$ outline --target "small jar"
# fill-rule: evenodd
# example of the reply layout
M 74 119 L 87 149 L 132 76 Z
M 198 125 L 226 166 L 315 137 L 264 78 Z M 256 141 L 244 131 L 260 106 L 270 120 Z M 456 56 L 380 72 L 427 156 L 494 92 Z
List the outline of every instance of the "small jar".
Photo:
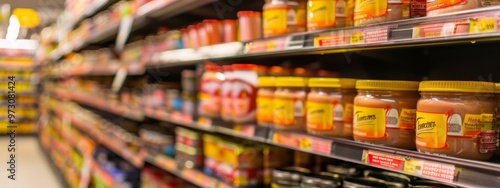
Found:
M 358 94 L 354 100 L 353 136 L 354 140 L 364 142 L 393 147 L 405 149 L 415 149 L 415 124 L 416 104 L 419 98 L 417 90 L 419 82 L 409 81 L 375 80 L 358 80 L 356 83 L 356 89 L 358 89 Z
M 259 77 L 259 89 L 257 95 L 257 115 L 256 119 L 257 121 L 257 125 L 262 126 L 268 127 L 272 126 L 273 122 L 273 101 L 275 89 L 275 78 L 273 77 Z
M 337 25 L 336 18 L 336 14 L 337 6 L 336 8 L 337 0 L 308 0 L 307 7 L 307 30 L 309 31 L 323 29 L 333 27 Z
M 385 0 L 356 0 L 355 4 L 354 13 L 354 26 L 362 26 L 366 25 L 398 20 L 406 19 L 410 17 L 410 0 L 393 1 Z
M 282 168 L 274 169 L 272 173 L 273 179 L 273 181 L 271 187 L 274 188 L 299 188 L 300 186 L 300 182 L 303 176 L 308 175 L 310 175 L 310 171 L 308 169 L 297 167 L 286 167 Z
M 238 23 L 239 29 L 239 33 L 240 41 L 248 41 L 261 38 L 262 37 L 261 30 L 262 32 L 261 19 L 261 14 L 260 12 L 250 11 L 240 11 L 237 13 L 239 24 Z
M 321 78 L 310 78 L 308 85 L 311 90 L 308 95 L 306 108 L 307 114 L 307 132 L 314 135 L 334 136 L 335 137 L 352 138 L 353 105 L 354 99 L 356 95 L 355 85 L 356 79 Z
M 275 92 L 275 97 L 273 103 L 273 119 L 275 129 L 294 130 L 305 130 L 305 108 L 304 110 L 306 95 L 306 80 L 301 77 L 277 77 L 276 80 L 276 85 L 277 89 Z
M 419 90 L 422 96 L 417 105 L 416 138 L 416 144 L 419 152 L 438 154 L 443 154 L 454 157 L 476 160 L 487 160 L 491 158 L 496 150 L 497 142 L 497 137 L 496 130 L 494 125 L 495 111 L 497 105 L 494 98 L 495 84 L 488 82 L 458 81 L 425 81 L 420 84 Z
M 223 23 L 223 42 L 227 43 L 228 42 L 233 42 L 237 41 L 237 25 L 236 20 L 223 20 L 222 25 Z
M 203 22 L 205 29 L 206 34 L 208 38 L 208 44 L 211 45 L 218 44 L 223 42 L 223 29 L 222 22 L 218 20 L 210 19 L 206 19 L 208 20 L 204 20 Z

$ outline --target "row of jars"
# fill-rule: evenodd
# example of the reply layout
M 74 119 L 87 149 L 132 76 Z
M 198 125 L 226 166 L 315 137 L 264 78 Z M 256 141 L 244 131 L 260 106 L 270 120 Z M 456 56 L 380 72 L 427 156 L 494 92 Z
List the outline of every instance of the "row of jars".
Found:
M 276 129 L 297 130 L 307 130 L 309 134 L 346 138 L 353 138 L 358 141 L 404 149 L 417 149 L 421 152 L 439 154 L 477 160 L 487 160 L 492 157 L 497 149 L 497 135 L 495 118 L 497 103 L 494 96 L 496 84 L 487 82 L 457 81 L 425 81 L 421 82 L 409 81 L 364 80 L 329 78 L 275 77 L 260 77 L 257 99 L 257 123 L 262 126 L 272 126 Z

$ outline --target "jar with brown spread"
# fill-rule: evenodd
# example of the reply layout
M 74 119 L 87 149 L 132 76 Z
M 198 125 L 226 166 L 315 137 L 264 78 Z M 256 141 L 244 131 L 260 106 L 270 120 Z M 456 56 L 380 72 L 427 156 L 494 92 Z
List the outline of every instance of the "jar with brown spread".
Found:
M 306 79 L 299 77 L 277 77 L 276 80 L 276 86 L 277 88 L 274 94 L 273 107 L 273 119 L 275 129 L 297 130 L 301 130 L 305 129 L 305 108 L 304 110 L 306 95 Z
M 442 154 L 454 157 L 476 160 L 488 160 L 496 150 L 497 136 L 494 124 L 494 117 L 496 105 L 494 98 L 495 84 L 488 82 L 458 81 L 425 81 L 420 84 L 419 90 L 422 96 L 417 105 L 416 134 L 416 143 L 418 151 L 426 153 Z
M 411 81 L 375 80 L 357 80 L 356 85 L 358 93 L 354 100 L 354 105 L 353 136 L 355 140 L 365 142 L 392 147 L 407 149 L 415 149 L 415 122 L 416 104 L 419 98 L 417 90 L 419 82 Z
M 337 137 L 352 138 L 353 102 L 356 95 L 355 85 L 356 79 L 321 78 L 310 78 L 308 84 L 311 90 L 307 97 L 307 122 L 307 129 L 308 133 L 316 135 L 334 136 Z
M 271 126 L 273 123 L 273 101 L 275 89 L 275 78 L 273 77 L 259 77 L 258 81 L 259 87 L 259 89 L 257 93 L 257 114 L 256 118 L 258 126 Z

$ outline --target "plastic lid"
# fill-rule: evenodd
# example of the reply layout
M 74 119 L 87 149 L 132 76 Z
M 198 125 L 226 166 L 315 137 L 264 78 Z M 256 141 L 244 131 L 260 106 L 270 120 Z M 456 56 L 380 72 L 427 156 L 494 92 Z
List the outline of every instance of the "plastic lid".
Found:
M 275 77 L 259 77 L 258 81 L 259 87 L 274 87 L 275 85 Z
M 258 67 L 256 65 L 252 64 L 233 64 L 232 66 L 234 70 L 254 70 Z
M 356 83 L 356 89 L 371 90 L 386 90 L 407 91 L 417 91 L 419 86 L 419 82 L 415 81 L 405 81 L 385 80 L 358 80 Z
M 436 91 L 437 92 L 473 92 L 490 93 L 494 93 L 495 91 L 495 84 L 490 82 L 470 81 L 424 81 L 420 83 L 419 91 L 428 92 Z
M 205 69 L 208 71 L 221 71 L 221 67 L 216 65 L 205 65 Z
M 238 17 L 253 16 L 260 16 L 260 12 L 250 11 L 239 11 L 237 14 Z
M 309 78 L 308 85 L 310 87 L 316 87 L 335 88 L 355 88 L 356 80 L 356 79 L 333 78 L 332 78 L 311 78 L 310 80 Z
M 495 88 L 496 86 L 495 93 L 500 93 L 500 83 L 495 83 Z
M 277 87 L 304 87 L 308 84 L 306 84 L 306 79 L 305 79 L 302 77 L 277 77 L 275 81 Z

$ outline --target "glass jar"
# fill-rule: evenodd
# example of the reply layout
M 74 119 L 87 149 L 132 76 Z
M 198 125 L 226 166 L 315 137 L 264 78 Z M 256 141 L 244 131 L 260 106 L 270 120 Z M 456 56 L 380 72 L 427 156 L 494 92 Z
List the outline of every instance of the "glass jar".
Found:
M 237 13 L 238 19 L 239 33 L 240 41 L 249 41 L 254 39 L 258 39 L 262 37 L 261 14 L 260 12 L 250 11 L 240 11 Z
M 354 26 L 361 26 L 385 22 L 405 19 L 409 18 L 410 14 L 410 0 L 392 1 L 394 0 L 358 0 L 355 2 L 354 13 Z
M 205 69 L 206 69 L 202 76 L 200 85 L 198 113 L 200 116 L 208 118 L 219 118 L 221 109 L 221 86 L 222 82 L 225 78 L 221 71 L 221 67 L 214 65 L 206 65 Z
M 310 171 L 308 169 L 297 167 L 286 167 L 282 168 L 274 169 L 272 173 L 273 179 L 273 181 L 271 187 L 274 188 L 299 188 L 300 186 L 300 182 L 303 176 L 306 175 L 310 175 Z
M 264 37 L 268 37 L 273 36 L 287 34 L 288 32 L 288 27 L 287 23 L 288 11 L 290 7 L 285 0 L 267 0 L 263 7 L 263 33 Z
M 250 123 L 255 123 L 256 115 L 256 102 L 258 79 L 258 75 L 256 71 L 256 65 L 252 64 L 232 64 L 233 71 L 232 76 L 233 80 L 231 86 L 231 90 L 232 98 L 231 96 L 232 112 L 232 121 L 237 124 Z
M 225 76 L 225 78 L 221 86 L 221 99 L 222 103 L 221 110 L 221 118 L 225 121 L 229 122 L 233 120 L 232 98 L 233 76 L 233 67 L 230 65 L 224 65 L 223 68 L 223 72 Z
M 422 96 L 417 105 L 416 138 L 416 144 L 419 152 L 439 154 L 444 154 L 448 156 L 476 160 L 488 160 L 496 150 L 497 140 L 497 136 L 494 124 L 494 117 L 496 106 L 494 98 L 495 84 L 488 82 L 458 81 L 426 81 L 421 83 L 419 88 Z
M 308 0 L 307 5 L 307 27 L 308 31 L 323 29 L 336 26 L 337 23 L 336 20 L 337 0 Z
M 416 104 L 419 98 L 417 90 L 419 82 L 409 81 L 375 80 L 357 80 L 356 85 L 358 93 L 354 100 L 353 136 L 354 140 L 364 142 L 393 147 L 405 149 L 415 149 L 415 124 Z
M 307 132 L 314 135 L 320 135 L 340 137 L 348 138 L 352 138 L 353 105 L 354 99 L 356 95 L 355 85 L 356 79 L 321 78 L 310 78 L 308 84 L 308 85 L 311 90 L 307 97 L 307 116 Z
M 259 82 L 259 89 L 257 95 L 257 115 L 256 119 L 259 126 L 266 126 L 264 127 L 272 126 L 273 122 L 273 101 L 275 89 L 275 78 L 273 77 L 259 77 L 258 84 Z
M 277 77 L 276 80 L 276 85 L 277 89 L 274 94 L 275 96 L 273 103 L 273 119 L 275 129 L 294 130 L 301 130 L 305 129 L 305 108 L 304 110 L 306 95 L 306 80 L 301 77 Z

